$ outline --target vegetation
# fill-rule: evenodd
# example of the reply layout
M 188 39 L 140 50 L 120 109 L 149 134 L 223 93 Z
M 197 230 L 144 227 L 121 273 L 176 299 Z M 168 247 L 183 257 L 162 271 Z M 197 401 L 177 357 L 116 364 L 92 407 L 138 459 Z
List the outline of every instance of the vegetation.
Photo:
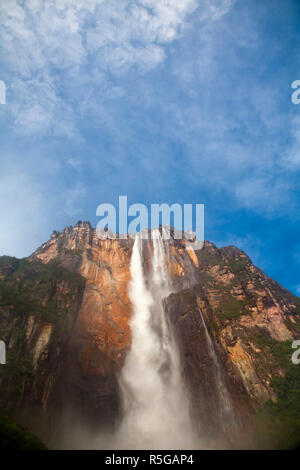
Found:
M 299 315 L 295 320 L 296 320 L 294 324 L 293 323 L 293 328 L 294 328 L 297 334 L 298 332 L 300 336 L 300 312 Z
M 202 272 L 200 272 L 200 282 L 198 286 L 196 286 L 196 289 L 201 290 L 202 286 L 206 287 L 207 288 L 213 287 L 216 282 L 216 281 L 211 275 L 204 271 Z
M 277 402 L 268 401 L 262 409 L 258 413 L 256 417 L 258 433 L 258 442 L 262 442 L 265 447 L 282 449 L 283 448 L 294 448 L 300 446 L 300 366 L 292 364 L 290 361 L 286 370 L 285 376 L 281 377 L 277 376 L 272 380 L 271 385 L 274 389 L 278 398 Z
M 0 376 L 9 379 L 2 383 L 2 386 L 19 396 L 23 393 L 24 386 L 32 377 L 32 355 L 26 339 L 26 327 L 29 316 L 33 316 L 39 322 L 52 323 L 55 333 L 60 333 L 67 330 L 67 326 L 72 317 L 72 312 L 76 307 L 76 301 L 84 284 L 83 278 L 79 275 L 68 271 L 54 261 L 45 265 L 37 260 L 31 262 L 26 259 L 19 260 L 15 258 L 5 256 L 0 258 L 0 270 L 3 275 L 4 279 L 0 280 L 0 323 L 1 339 L 10 345 L 8 352 L 8 360 L 5 367 L 0 367 Z
M 239 257 L 239 258 L 230 259 L 228 262 L 230 269 L 233 273 L 237 275 L 244 271 L 248 262 L 247 258 L 242 257 L 244 258 Z
M 248 314 L 250 305 L 252 304 L 251 299 L 238 299 L 232 296 L 226 296 L 219 306 L 216 310 L 216 314 L 217 314 L 221 321 L 227 320 L 231 320 L 239 317 L 244 314 Z
M 292 448 L 300 445 L 300 366 L 292 364 L 291 357 L 293 351 L 291 347 L 291 341 L 278 341 L 262 333 L 251 336 L 251 341 L 257 345 L 264 353 L 264 361 L 258 360 L 256 361 L 258 373 L 272 373 L 273 377 L 270 384 L 277 396 L 277 402 L 268 401 L 259 411 L 255 417 L 257 433 L 257 443 L 265 448 Z
M 70 255 L 75 256 L 73 255 L 78 255 L 78 256 L 82 255 L 84 250 L 82 249 L 66 249 L 66 248 L 62 250 L 64 254 Z
M 0 280 L 0 307 L 8 307 L 13 314 L 19 318 L 33 315 L 44 321 L 51 322 L 56 322 L 59 318 L 67 302 L 71 300 L 83 284 L 83 280 L 80 275 L 68 271 L 54 261 L 47 264 L 43 264 L 39 262 L 30 262 L 25 259 L 19 260 L 5 256 L 0 258 L 0 267 L 6 271 L 6 275 L 5 280 Z M 66 293 L 57 295 L 58 285 L 67 285 Z
M 216 253 L 211 253 L 206 250 L 202 249 L 203 250 L 197 250 L 196 253 L 200 267 L 204 270 L 209 266 L 219 265 L 221 261 L 221 258 L 216 251 Z
M 291 343 L 290 341 L 279 341 L 274 339 L 268 335 L 262 333 L 251 336 L 251 340 L 264 352 L 265 356 L 268 355 L 272 362 L 276 365 L 277 369 L 280 368 L 284 370 L 289 362 L 292 354 Z
M 295 314 L 300 315 L 300 298 L 296 298 L 295 296 L 295 299 L 293 299 L 296 306 L 295 313 Z
M 46 446 L 35 436 L 28 431 L 24 426 L 18 424 L 13 420 L 5 413 L 0 413 L 0 450 L 47 450 Z
M 194 293 L 193 290 L 189 289 L 185 289 L 185 290 L 180 291 L 179 296 L 180 294 L 180 298 L 184 301 L 183 302 L 188 304 L 191 303 L 195 302 L 196 298 Z

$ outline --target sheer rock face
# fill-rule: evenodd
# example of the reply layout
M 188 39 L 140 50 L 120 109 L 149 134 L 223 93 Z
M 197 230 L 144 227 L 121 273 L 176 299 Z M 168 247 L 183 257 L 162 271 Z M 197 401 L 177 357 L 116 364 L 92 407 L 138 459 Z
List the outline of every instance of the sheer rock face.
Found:
M 66 229 L 46 243 L 32 255 L 31 259 L 38 259 L 44 263 L 48 263 L 52 260 L 56 260 L 66 269 L 77 272 L 85 279 L 85 287 L 81 307 L 78 313 L 73 333 L 74 342 L 81 344 L 78 358 L 83 370 L 89 373 L 104 376 L 119 369 L 124 359 L 124 353 L 130 345 L 130 331 L 128 321 L 130 317 L 130 304 L 128 296 L 128 283 L 130 279 L 130 272 L 129 268 L 132 242 L 125 240 L 99 240 L 94 229 L 87 223 L 82 223 Z
M 61 232 L 57 232 L 30 257 L 24 261 L 26 269 L 19 273 L 20 268 L 10 261 L 0 263 L 0 278 L 2 283 L 28 287 L 30 294 L 37 297 L 40 304 L 46 306 L 54 299 L 61 313 L 59 323 L 57 317 L 45 318 L 34 310 L 25 312 L 21 319 L 16 313 L 13 299 L 0 308 L 1 339 L 6 339 L 10 353 L 19 360 L 20 354 L 15 326 L 17 322 L 25 335 L 22 347 L 31 367 L 30 376 L 24 375 L 18 382 L 18 393 L 12 389 L 16 382 L 7 373 L 0 381 L 4 391 L 0 405 L 10 404 L 30 424 L 33 409 L 37 417 L 35 431 L 43 424 L 49 430 L 49 420 L 53 420 L 52 432 L 59 421 L 59 417 L 70 414 L 77 417 L 88 426 L 113 425 L 121 412 L 120 400 L 117 377 L 131 343 L 130 326 L 131 305 L 128 295 L 128 284 L 130 280 L 130 262 L 133 240 L 99 238 L 89 223 L 81 222 L 72 227 L 68 227 Z M 200 251 L 186 250 L 187 240 L 171 240 L 165 243 L 168 247 L 167 260 L 173 292 L 166 300 L 166 308 L 174 329 L 180 351 L 184 378 L 190 395 L 194 415 L 207 431 L 213 433 L 219 425 L 216 373 L 200 313 L 200 309 L 212 341 L 224 384 L 233 401 L 237 422 L 242 426 L 246 425 L 248 416 L 268 399 L 277 400 L 270 383 L 273 377 L 284 373 L 276 349 L 278 345 L 290 343 L 295 338 L 299 322 L 299 299 L 281 287 L 253 265 L 248 257 L 236 247 L 217 248 L 207 241 Z M 75 286 L 66 279 L 41 281 L 33 278 L 29 267 L 44 266 L 51 267 L 53 263 L 64 268 L 63 273 L 75 273 L 82 282 Z M 151 241 L 144 240 L 144 271 L 150 270 Z

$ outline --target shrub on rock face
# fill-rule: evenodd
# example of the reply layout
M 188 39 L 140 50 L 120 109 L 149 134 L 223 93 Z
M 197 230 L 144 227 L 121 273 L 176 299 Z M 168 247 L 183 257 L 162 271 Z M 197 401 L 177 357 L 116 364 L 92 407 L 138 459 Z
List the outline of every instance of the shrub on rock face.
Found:
M 275 448 L 282 449 L 299 448 L 300 442 L 300 390 L 299 386 L 300 380 L 300 366 L 289 363 L 284 377 L 277 376 L 272 380 L 271 385 L 276 392 L 278 398 L 277 402 L 268 401 L 262 409 L 258 413 L 256 417 L 258 428 L 257 426 L 258 435 L 256 436 L 259 443 L 266 448 Z
M 32 434 L 23 426 L 18 424 L 14 421 L 7 415 L 3 413 L 0 413 L 0 450 L 47 450 L 47 448 L 37 437 Z

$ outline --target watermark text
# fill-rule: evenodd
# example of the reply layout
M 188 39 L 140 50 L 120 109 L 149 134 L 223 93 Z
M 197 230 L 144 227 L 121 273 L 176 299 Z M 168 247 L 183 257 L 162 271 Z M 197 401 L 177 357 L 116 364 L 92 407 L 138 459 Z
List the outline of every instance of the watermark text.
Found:
M 4 342 L 5 341 L 0 340 L 0 364 L 6 364 L 6 346 Z
M 299 365 L 300 363 L 300 340 L 296 340 L 292 342 L 292 348 L 295 349 L 297 350 L 292 354 L 292 358 L 291 359 L 293 364 L 295 365 Z
M 170 205 L 165 203 L 150 205 L 150 214 L 146 204 L 135 203 L 128 206 L 127 196 L 119 196 L 119 202 L 118 213 L 114 205 L 106 203 L 100 204 L 97 208 L 96 213 L 101 219 L 98 223 L 96 229 L 98 238 L 109 238 L 113 239 L 117 237 L 117 218 L 119 238 L 127 239 L 128 237 L 133 238 L 139 233 L 142 239 L 148 239 L 155 235 L 151 231 L 160 226 L 164 227 L 162 231 L 162 239 L 170 239 L 171 235 L 175 240 L 184 238 L 189 241 L 186 247 L 192 250 L 198 250 L 202 248 L 204 240 L 204 204 L 185 204 L 181 205 L 176 203 Z M 170 229 L 172 224 L 175 229 Z
M 291 99 L 292 103 L 296 105 L 300 104 L 300 80 L 294 80 L 291 86 L 292 89 L 296 89 L 295 90 L 292 94 Z
M 6 104 L 6 86 L 4 81 L 2 80 L 0 80 L 0 104 Z

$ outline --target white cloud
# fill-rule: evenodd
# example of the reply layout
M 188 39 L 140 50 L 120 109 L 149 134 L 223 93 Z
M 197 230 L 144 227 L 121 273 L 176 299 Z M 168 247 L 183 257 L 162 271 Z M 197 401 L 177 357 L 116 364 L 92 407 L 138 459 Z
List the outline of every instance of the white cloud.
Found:
M 67 164 L 76 169 L 80 168 L 81 167 L 81 163 L 80 159 L 76 158 L 69 158 L 66 162 Z
M 1 202 L 0 211 L 0 222 L 1 226 L 0 235 L 0 255 L 22 256 L 28 255 L 41 244 L 42 240 L 47 238 L 49 234 L 46 228 L 47 222 L 46 203 L 41 193 L 41 188 L 30 178 L 24 174 L 19 174 L 18 177 L 12 175 L 2 176 L 0 183 L 0 198 Z
M 53 228 L 60 229 L 68 223 L 73 223 L 73 217 L 80 215 L 87 191 L 80 179 L 80 162 L 75 158 L 68 158 L 68 171 L 73 167 L 79 171 L 75 173 L 67 186 L 61 176 L 61 166 L 58 160 L 42 155 L 40 149 L 29 155 L 25 154 L 20 158 L 16 159 L 14 154 L 10 154 L 1 165 L 2 172 L 0 182 L 0 255 L 8 255 L 20 257 L 27 256 L 49 238 Z
M 78 80 L 79 86 L 99 89 L 100 84 L 96 80 L 92 82 L 89 73 L 92 68 L 119 75 L 134 66 L 142 73 L 156 66 L 164 60 L 166 44 L 180 36 L 187 15 L 197 7 L 197 0 L 166 0 L 158 2 L 154 0 L 138 0 L 134 3 L 129 0 L 46 0 L 28 0 L 21 2 L 11 0 L 1 4 L 0 9 L 2 26 L 0 34 L 3 56 L 9 77 L 10 101 L 7 108 L 12 113 L 16 129 L 23 133 L 65 133 L 76 136 L 76 114 L 69 101 L 76 102 L 76 97 L 68 97 L 68 85 Z M 67 121 L 66 129 L 60 124 Z
M 294 170 L 300 170 L 300 116 L 295 116 L 292 121 L 291 131 L 292 143 L 288 150 L 288 152 L 284 155 L 283 162 L 284 165 Z
M 210 20 L 216 21 L 223 17 L 226 13 L 227 14 L 233 5 L 235 1 L 236 0 L 225 0 L 221 1 L 215 0 L 205 0 L 201 3 L 200 14 L 200 18 L 203 20 L 212 19 Z
M 240 205 L 248 209 L 253 209 L 262 214 L 268 216 L 276 214 L 288 213 L 291 209 L 290 191 L 291 187 L 290 183 L 286 180 L 282 180 L 278 177 L 274 179 L 266 177 L 249 177 L 242 180 L 236 187 L 235 191 L 237 199 Z
M 82 213 L 83 211 L 82 207 L 83 199 L 86 194 L 86 189 L 81 183 L 77 183 L 77 184 L 64 192 L 64 202 L 63 209 L 64 213 L 70 217 L 73 217 Z

